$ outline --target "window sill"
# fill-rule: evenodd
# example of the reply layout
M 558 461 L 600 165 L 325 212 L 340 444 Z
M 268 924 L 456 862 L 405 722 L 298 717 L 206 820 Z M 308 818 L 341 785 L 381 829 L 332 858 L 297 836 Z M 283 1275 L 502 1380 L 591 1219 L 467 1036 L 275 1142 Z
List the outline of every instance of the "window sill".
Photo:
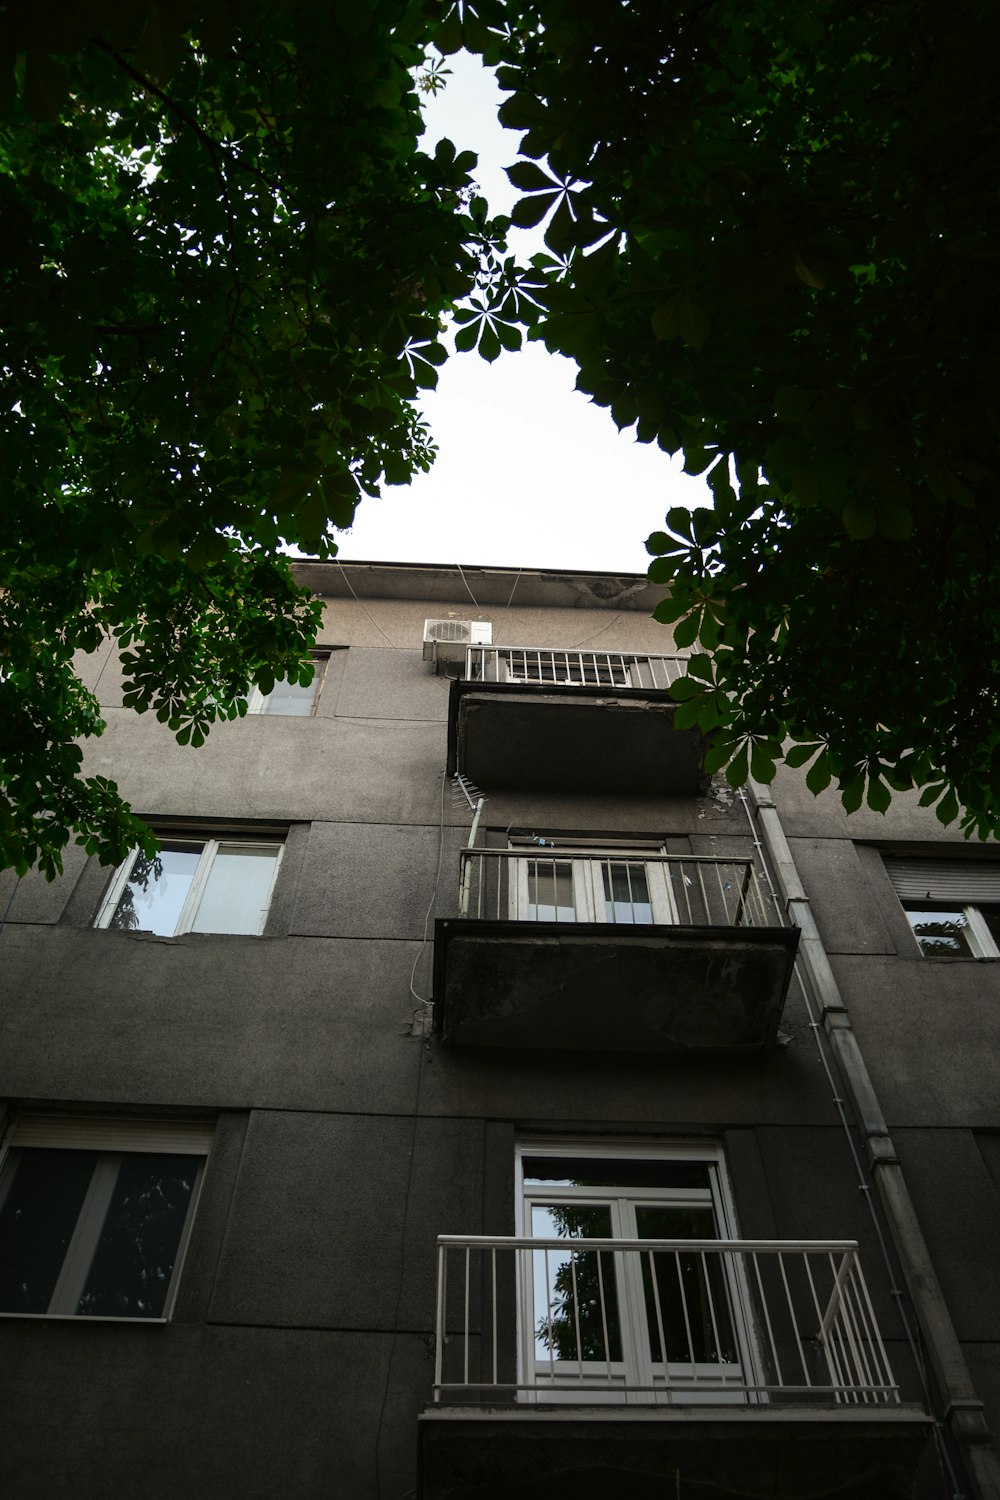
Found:
M 100 1315 L 85 1315 L 53 1313 L 28 1313 L 0 1311 L 0 1319 L 18 1321 L 58 1322 L 82 1325 L 88 1324 L 139 1325 L 150 1327 L 167 1326 L 170 1320 L 166 1317 L 143 1317 Z

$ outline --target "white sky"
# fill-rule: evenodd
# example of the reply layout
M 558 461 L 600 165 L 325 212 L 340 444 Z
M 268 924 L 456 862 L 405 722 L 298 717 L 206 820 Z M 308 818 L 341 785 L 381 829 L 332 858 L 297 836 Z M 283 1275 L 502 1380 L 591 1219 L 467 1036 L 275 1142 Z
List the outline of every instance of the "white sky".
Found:
M 406 487 L 386 487 L 382 500 L 364 500 L 352 530 L 337 537 L 343 559 L 553 567 L 643 572 L 650 562 L 643 543 L 671 506 L 711 504 L 710 493 L 702 480 L 680 474 L 681 461 L 617 431 L 608 412 L 574 390 L 576 367 L 568 360 L 548 354 L 540 344 L 528 344 L 518 353 L 504 353 L 490 366 L 477 353 L 453 356 L 440 372 L 437 391 L 425 393 L 424 411 L 440 453 L 431 471 Z M 449 59 L 452 74 L 445 90 L 426 103 L 428 142 L 447 136 L 461 149 L 473 148 L 480 155 L 476 177 L 494 212 L 507 212 L 517 196 L 502 171 L 516 160 L 518 133 L 502 130 L 496 117 L 502 96 L 493 78 L 470 56 Z

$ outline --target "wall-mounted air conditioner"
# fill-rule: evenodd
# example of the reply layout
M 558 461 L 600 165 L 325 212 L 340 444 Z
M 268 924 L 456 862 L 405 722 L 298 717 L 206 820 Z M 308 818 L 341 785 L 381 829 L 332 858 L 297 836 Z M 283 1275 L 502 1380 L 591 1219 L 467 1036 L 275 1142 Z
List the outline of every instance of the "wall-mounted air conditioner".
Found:
M 423 658 L 434 663 L 464 661 L 467 647 L 474 645 L 490 645 L 492 641 L 492 625 L 491 621 L 450 619 L 429 619 L 424 621 Z

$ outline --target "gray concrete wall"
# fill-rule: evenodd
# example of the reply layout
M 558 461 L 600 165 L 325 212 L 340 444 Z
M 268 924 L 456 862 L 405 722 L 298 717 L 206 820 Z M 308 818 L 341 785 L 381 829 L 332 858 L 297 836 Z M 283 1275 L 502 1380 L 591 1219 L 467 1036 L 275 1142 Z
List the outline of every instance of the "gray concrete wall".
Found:
M 458 856 L 471 822 L 444 784 L 449 683 L 421 661 L 425 617 L 492 618 L 502 643 L 670 651 L 669 635 L 613 588 L 605 601 L 558 581 L 559 608 L 544 610 L 537 579 L 523 608 L 489 579 L 482 611 L 438 578 L 431 597 L 331 598 L 321 639 L 336 646 L 313 718 L 250 717 L 215 729 L 203 750 L 180 749 L 161 726 L 121 709 L 118 668 L 108 652 L 86 666 L 108 716 L 107 735 L 87 748 L 88 769 L 112 776 L 145 816 L 288 825 L 288 841 L 264 938 L 191 935 L 165 940 L 92 928 L 110 873 L 71 850 L 63 881 L 0 881 L 0 1098 L 23 1105 L 218 1112 L 220 1119 L 173 1322 L 165 1328 L 0 1319 L 0 1403 L 13 1437 L 0 1448 L 0 1483 L 21 1500 L 105 1497 L 321 1500 L 403 1496 L 413 1490 L 417 1409 L 430 1398 L 435 1235 L 513 1230 L 513 1140 L 519 1135 L 725 1142 L 741 1231 L 752 1236 L 858 1238 L 887 1339 L 910 1397 L 918 1390 L 873 1230 L 797 988 L 789 993 L 779 1049 L 768 1059 L 658 1059 L 578 1054 L 463 1054 L 424 1040 L 419 1020 L 432 969 L 424 924 L 457 913 Z M 791 777 L 780 784 L 796 854 L 887 1111 L 902 1134 L 921 1213 L 933 1218 L 942 1176 L 963 1184 L 957 1232 L 940 1227 L 944 1278 L 989 1390 L 998 1396 L 998 1307 L 988 1299 L 978 1334 L 976 1299 L 963 1290 L 959 1232 L 974 1225 L 976 1279 L 985 1280 L 997 1219 L 976 1209 L 998 1186 L 973 1132 L 1000 1127 L 992 1066 L 1000 1014 L 979 965 L 929 965 L 913 952 L 871 841 L 885 836 L 889 819 L 848 824 L 830 801 L 805 802 Z M 746 854 L 749 828 L 740 802 L 720 782 L 696 799 L 489 795 L 482 836 L 503 841 L 508 829 L 664 839 L 675 852 Z M 932 838 L 926 816 L 901 809 L 898 838 Z

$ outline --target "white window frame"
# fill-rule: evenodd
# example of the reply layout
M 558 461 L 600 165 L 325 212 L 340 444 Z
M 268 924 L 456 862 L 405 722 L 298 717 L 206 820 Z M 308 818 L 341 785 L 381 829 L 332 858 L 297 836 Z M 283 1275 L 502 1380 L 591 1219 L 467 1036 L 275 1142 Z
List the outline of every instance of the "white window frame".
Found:
M 187 831 L 176 834 L 160 828 L 159 835 L 164 842 L 201 848 L 201 855 L 190 889 L 179 914 L 172 937 L 191 931 L 205 893 L 213 864 L 222 849 L 264 849 L 277 851 L 272 864 L 271 876 L 256 933 L 248 935 L 260 936 L 264 930 L 284 849 L 284 841 L 278 838 L 245 838 L 222 834 L 199 836 Z M 102 905 L 95 925 L 99 928 L 109 928 L 140 852 L 137 848 L 132 851 L 117 871 Z
M 905 898 L 901 901 L 915 941 L 922 957 L 964 958 L 970 956 L 976 958 L 1000 958 L 1000 950 L 978 906 L 955 901 L 949 905 L 943 901 L 926 903 L 914 898 Z M 966 923 L 965 931 L 968 938 L 971 954 L 929 954 L 925 952 L 909 917 L 910 913 L 923 913 L 931 916 L 937 910 L 943 914 L 949 911 L 961 911 Z
M 711 1143 L 641 1143 L 608 1140 L 524 1139 L 515 1145 L 516 1175 L 515 1216 L 517 1236 L 531 1238 L 531 1204 L 549 1205 L 558 1199 L 595 1207 L 611 1203 L 612 1238 L 634 1239 L 634 1209 L 638 1206 L 691 1203 L 713 1206 L 720 1240 L 738 1238 L 732 1194 L 722 1147 Z M 593 1379 L 579 1378 L 579 1361 L 567 1362 L 573 1390 L 546 1389 L 545 1375 L 552 1369 L 549 1361 L 538 1361 L 534 1355 L 536 1320 L 532 1251 L 518 1252 L 518 1367 L 519 1401 L 579 1404 L 585 1395 L 587 1404 L 664 1404 L 679 1399 L 670 1388 L 670 1375 L 691 1378 L 691 1366 L 675 1367 L 654 1364 L 649 1347 L 639 1256 L 627 1254 L 616 1257 L 616 1291 L 623 1347 L 623 1361 L 612 1362 L 609 1382 L 607 1361 L 596 1361 Z M 567 1158 L 696 1161 L 708 1167 L 708 1189 L 621 1187 L 552 1187 L 525 1185 L 525 1160 L 537 1156 Z M 742 1404 L 767 1401 L 764 1392 L 750 1396 L 743 1386 L 762 1383 L 761 1366 L 753 1324 L 751 1296 L 741 1264 L 723 1267 L 732 1327 L 740 1357 L 734 1365 L 696 1367 L 700 1379 L 724 1368 L 734 1387 L 726 1392 L 684 1389 L 682 1404 Z M 637 1385 L 656 1388 L 637 1392 L 628 1389 Z
M 100 1153 L 46 1311 L 38 1313 L 0 1310 L 0 1318 L 81 1320 L 88 1322 L 163 1324 L 170 1320 L 190 1239 L 215 1128 L 211 1122 L 177 1122 L 109 1119 L 100 1117 L 25 1114 L 15 1117 L 0 1145 L 0 1209 L 15 1175 L 5 1171 L 11 1151 L 27 1148 L 49 1150 L 76 1149 Z M 200 1158 L 160 1315 L 147 1317 L 76 1312 L 104 1226 L 122 1162 L 128 1154 L 165 1154 Z
M 648 860 L 649 855 L 665 856 L 667 852 L 663 843 L 622 840 L 615 842 L 546 838 L 543 843 L 532 843 L 529 839 L 512 837 L 507 841 L 510 849 L 524 852 L 524 857 L 512 860 L 508 894 L 509 918 L 517 921 L 538 920 L 530 916 L 529 883 L 531 864 L 557 860 L 560 865 L 571 864 L 574 916 L 565 922 L 585 922 L 629 926 L 634 924 L 608 922 L 603 869 L 609 864 L 637 865 L 642 867 L 650 900 L 652 923 L 635 925 L 675 925 L 679 919 L 665 860 Z
M 276 717 L 314 717 L 316 712 L 324 680 L 326 667 L 331 655 L 331 651 L 316 651 L 311 654 L 311 660 L 314 667 L 314 674 L 310 686 L 313 694 L 308 714 L 272 715 Z M 255 684 L 249 690 L 247 697 L 247 715 L 256 715 L 267 716 L 267 706 L 271 693 L 264 694 Z

